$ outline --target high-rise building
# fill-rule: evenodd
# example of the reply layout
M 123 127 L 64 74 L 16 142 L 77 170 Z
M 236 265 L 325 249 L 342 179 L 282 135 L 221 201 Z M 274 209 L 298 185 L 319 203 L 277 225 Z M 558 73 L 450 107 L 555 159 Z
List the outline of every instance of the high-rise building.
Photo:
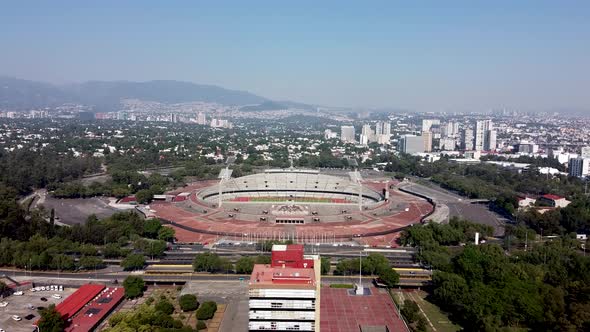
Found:
M 474 134 L 472 129 L 467 128 L 462 131 L 461 149 L 468 151 L 470 150 L 474 150 Z
M 205 125 L 207 124 L 206 115 L 205 113 L 201 112 L 199 112 L 197 116 L 197 124 L 201 125 Z
M 423 150 L 425 152 L 432 152 L 433 138 L 433 133 L 431 132 L 423 132 L 422 134 L 424 147 Z
M 391 123 L 388 121 L 383 123 L 383 135 L 386 135 L 391 136 Z
M 475 130 L 475 135 L 474 150 L 481 151 L 485 149 L 490 147 L 490 143 L 489 140 L 490 136 L 489 131 L 493 131 L 493 124 L 492 120 L 482 120 L 480 121 L 476 121 Z M 495 139 L 495 133 L 494 136 Z
M 582 147 L 581 149 L 581 152 L 580 157 L 582 158 L 586 158 L 590 159 L 590 146 L 586 147 Z
M 590 159 L 588 159 L 579 157 L 577 158 L 573 158 L 569 159 L 568 169 L 569 171 L 569 175 L 573 177 L 582 177 L 590 175 Z
M 337 133 L 332 131 L 333 130 L 327 129 L 324 132 L 324 138 L 327 139 L 332 139 L 337 137 Z
M 400 139 L 398 148 L 400 152 L 409 154 L 420 153 L 424 152 L 424 139 L 422 136 L 410 135 L 403 135 Z
M 347 143 L 354 143 L 356 142 L 355 137 L 355 130 L 354 126 L 341 126 L 341 141 Z
M 321 278 L 320 268 L 321 262 L 318 255 L 305 256 L 303 245 L 272 245 L 271 265 L 255 264 L 250 279 L 248 292 L 249 296 L 249 314 L 248 331 L 319 331 L 320 290 Z
M 423 119 L 422 122 L 422 132 L 425 132 L 430 131 L 431 127 L 434 125 L 440 125 L 440 120 L 438 119 Z
M 492 151 L 496 149 L 496 140 L 497 132 L 494 130 L 488 130 L 486 134 L 486 138 L 484 148 L 487 151 Z

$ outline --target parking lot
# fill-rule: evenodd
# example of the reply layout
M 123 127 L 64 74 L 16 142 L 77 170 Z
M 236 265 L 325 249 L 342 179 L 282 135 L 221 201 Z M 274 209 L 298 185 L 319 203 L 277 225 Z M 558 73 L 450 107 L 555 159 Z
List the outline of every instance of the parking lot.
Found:
M 44 291 L 32 292 L 29 290 L 25 290 L 22 296 L 11 295 L 0 300 L 0 302 L 9 302 L 5 307 L 0 307 L 0 328 L 8 332 L 29 332 L 34 330 L 33 324 L 39 319 L 38 309 L 42 307 L 46 307 L 51 304 L 57 304 L 61 302 L 76 290 L 72 288 L 64 288 L 64 291 Z M 22 320 L 16 321 L 12 318 L 13 314 L 19 316 Z M 56 299 L 51 296 L 57 294 L 61 295 L 62 299 Z M 43 297 L 47 301 L 42 301 Z

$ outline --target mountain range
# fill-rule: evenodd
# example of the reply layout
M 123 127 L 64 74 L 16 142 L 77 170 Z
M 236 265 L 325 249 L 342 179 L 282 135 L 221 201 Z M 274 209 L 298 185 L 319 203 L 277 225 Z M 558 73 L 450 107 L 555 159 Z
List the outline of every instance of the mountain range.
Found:
M 143 82 L 119 81 L 90 81 L 81 83 L 62 85 L 53 84 L 0 76 L 0 109 L 21 110 L 27 110 L 61 105 L 65 103 L 77 103 L 94 106 L 94 111 L 115 111 L 120 109 L 121 99 L 135 99 L 165 103 L 169 104 L 201 101 L 217 103 L 225 105 L 264 105 L 260 109 L 265 109 L 270 105 L 281 108 L 287 108 L 293 104 L 312 107 L 304 104 L 289 102 L 275 102 L 263 97 L 244 91 L 232 90 L 212 85 L 206 85 L 170 80 L 158 80 Z

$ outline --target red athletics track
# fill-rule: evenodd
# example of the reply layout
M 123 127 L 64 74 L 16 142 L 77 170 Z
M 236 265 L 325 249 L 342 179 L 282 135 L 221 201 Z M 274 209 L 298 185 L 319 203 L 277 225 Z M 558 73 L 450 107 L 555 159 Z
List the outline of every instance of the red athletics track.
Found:
M 354 240 L 363 244 L 374 246 L 396 246 L 395 240 L 399 235 L 399 230 L 412 224 L 420 222 L 422 217 L 431 212 L 433 208 L 431 204 L 420 198 L 395 190 L 390 190 L 390 200 L 403 201 L 407 206 L 407 210 L 395 212 L 390 215 L 376 217 L 372 215 L 370 210 L 359 212 L 363 216 L 363 220 L 312 224 L 274 224 L 223 218 L 218 216 L 226 211 L 207 207 L 208 212 L 204 214 L 190 212 L 175 203 L 165 202 L 155 202 L 150 205 L 156 216 L 164 220 L 173 222 L 177 240 L 186 243 L 201 243 L 212 242 L 221 237 L 239 239 L 257 234 L 254 238 L 284 238 L 289 234 L 297 237 L 298 241 L 311 243 L 320 242 L 319 237 L 326 241 L 333 239 L 341 241 Z M 175 192 L 186 192 L 212 185 L 213 181 L 188 186 Z M 383 188 L 383 183 L 366 182 L 367 186 L 377 189 Z M 192 195 L 190 197 L 191 202 L 206 206 Z

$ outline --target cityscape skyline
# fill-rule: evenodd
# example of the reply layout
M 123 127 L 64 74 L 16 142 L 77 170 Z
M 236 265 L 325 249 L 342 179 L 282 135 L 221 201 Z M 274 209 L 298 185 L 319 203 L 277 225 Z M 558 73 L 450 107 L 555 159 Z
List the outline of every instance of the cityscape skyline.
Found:
M 416 111 L 481 111 L 506 108 L 527 111 L 575 111 L 582 113 L 590 109 L 583 87 L 590 83 L 588 60 L 583 55 L 588 54 L 589 23 L 585 18 L 589 8 L 583 1 L 539 2 L 475 4 L 459 1 L 452 5 L 431 3 L 428 7 L 383 3 L 337 5 L 333 3 L 312 6 L 262 3 L 247 6 L 237 3 L 220 5 L 184 3 L 169 5 L 129 3 L 124 6 L 108 2 L 85 8 L 76 3 L 60 2 L 55 5 L 17 3 L 7 4 L 1 16 L 5 33 L 0 35 L 0 41 L 5 45 L 2 62 L 6 75 L 61 84 L 89 80 L 135 80 L 170 79 L 217 85 L 233 89 L 244 90 L 275 100 L 288 100 L 335 107 L 392 108 Z

